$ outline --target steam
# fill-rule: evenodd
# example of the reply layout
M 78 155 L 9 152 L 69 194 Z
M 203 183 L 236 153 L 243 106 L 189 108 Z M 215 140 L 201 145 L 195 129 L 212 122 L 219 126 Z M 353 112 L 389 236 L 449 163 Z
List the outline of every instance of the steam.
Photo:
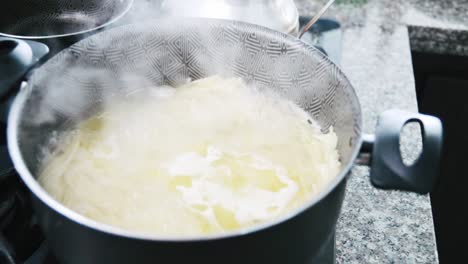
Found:
M 239 37 L 227 38 L 219 38 L 215 27 L 183 23 L 177 26 L 174 19 L 148 20 L 132 25 L 115 28 L 77 44 L 59 54 L 42 67 L 37 70 L 30 81 L 33 90 L 27 108 L 31 109 L 31 114 L 25 117 L 32 126 L 50 125 L 57 126 L 66 120 L 72 125 L 106 108 L 114 99 L 131 95 L 141 89 L 155 89 L 166 86 L 178 87 L 190 81 L 213 75 L 233 76 L 235 71 L 239 75 L 245 75 L 246 80 L 252 79 L 252 73 L 244 63 L 249 51 L 242 48 L 237 41 Z
M 269 0 L 258 0 L 254 1 L 238 0 L 205 0 L 201 1 L 197 0 L 163 0 L 161 7 L 164 14 L 183 16 L 194 16 L 215 18 L 222 19 L 237 20 L 265 26 L 278 31 L 292 33 L 297 33 L 297 20 L 298 16 L 296 7 L 292 0 L 283 1 Z
M 338 135 L 353 136 L 351 128 L 360 115 L 358 107 L 354 108 L 354 97 L 348 94 L 345 80 L 320 56 L 308 53 L 300 42 L 284 40 L 282 34 L 263 36 L 263 32 L 254 28 L 240 29 L 234 24 L 212 24 L 180 19 L 154 19 L 162 16 L 152 7 L 160 1 L 134 0 L 144 5 L 135 5 L 129 15 L 124 17 L 123 22 L 135 24 L 116 27 L 88 38 L 55 56 L 33 73 L 28 86 L 28 100 L 23 106 L 19 137 L 22 154 L 31 171 L 36 172 L 37 167 L 57 146 L 62 135 L 75 128 L 77 124 L 106 109 L 118 99 L 127 98 L 143 89 L 167 92 L 167 86 L 178 87 L 188 82 L 217 74 L 223 77 L 239 76 L 249 84 L 253 83 L 260 92 L 272 92 L 291 100 L 312 114 L 322 128 L 335 127 Z M 338 145 L 343 157 L 351 157 L 352 147 L 349 138 L 340 138 Z
M 140 23 L 144 23 L 145 21 L 157 19 L 162 17 L 161 6 L 163 0 L 134 0 L 133 4 L 130 10 L 117 24 Z
M 160 89 L 168 86 L 177 87 L 191 81 L 214 75 L 225 77 L 239 76 L 248 83 L 254 82 L 258 90 L 269 91 L 273 90 L 295 101 L 312 101 L 311 95 L 304 95 L 298 87 L 311 85 L 314 78 L 302 72 L 308 59 L 296 52 L 289 52 L 296 47 L 281 42 L 281 38 L 274 40 L 261 36 L 261 32 L 246 32 L 233 26 L 226 32 L 224 24 L 199 23 L 198 20 L 165 18 L 157 11 L 161 1 L 136 0 L 131 12 L 122 19 L 122 23 L 128 25 L 115 27 L 84 40 L 63 51 L 35 71 L 30 82 L 31 93 L 22 120 L 28 129 L 43 131 L 49 135 L 54 131 L 64 131 L 107 108 L 117 99 L 125 98 L 143 89 Z M 37 141 L 34 145 L 45 145 L 42 138 L 30 140 Z M 300 73 L 302 83 L 293 83 L 290 79 L 298 79 Z M 327 85 L 327 81 L 322 78 L 320 86 Z

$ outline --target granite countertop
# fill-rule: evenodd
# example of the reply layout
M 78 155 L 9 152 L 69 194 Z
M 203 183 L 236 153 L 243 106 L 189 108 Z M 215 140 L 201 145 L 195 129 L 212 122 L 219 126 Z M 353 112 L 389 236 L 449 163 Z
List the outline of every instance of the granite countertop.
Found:
M 417 112 L 417 104 L 411 56 L 411 50 L 454 55 L 468 55 L 468 0 L 338 0 L 326 16 L 337 19 L 343 25 L 343 43 L 341 67 L 356 89 L 362 105 L 365 132 L 373 133 L 379 113 L 391 108 L 396 108 Z M 378 190 L 371 186 L 369 179 L 369 168 L 355 166 L 349 181 L 345 201 L 337 228 L 337 263 L 438 263 L 431 207 L 429 197 L 403 192 Z M 402 143 L 402 151 L 405 159 L 415 159 L 421 146 L 416 126 L 408 130 Z M 325 0 L 295 0 L 301 15 L 310 15 L 327 1 Z

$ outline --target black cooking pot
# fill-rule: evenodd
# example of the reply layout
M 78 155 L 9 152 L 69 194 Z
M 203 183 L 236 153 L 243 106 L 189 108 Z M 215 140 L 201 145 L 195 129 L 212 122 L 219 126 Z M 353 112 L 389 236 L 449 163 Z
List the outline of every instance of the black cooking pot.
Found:
M 37 69 L 26 79 L 12 106 L 8 122 L 8 145 L 15 167 L 32 194 L 35 210 L 51 248 L 62 263 L 301 263 L 312 263 L 333 234 L 344 196 L 347 178 L 354 163 L 368 163 L 371 167 L 371 181 L 376 187 L 426 193 L 431 190 L 437 175 L 442 142 L 442 123 L 435 117 L 395 110 L 387 111 L 380 117 L 375 136 L 364 136 L 361 130 L 362 118 L 358 99 L 352 86 L 340 69 L 318 50 L 293 37 L 258 26 L 238 22 L 208 19 L 156 20 L 148 24 L 122 26 L 92 36 L 61 52 Z M 91 220 L 63 206 L 46 193 L 36 180 L 45 150 L 51 151 L 50 135 L 63 133 L 95 113 L 109 96 L 123 96 L 142 85 L 160 86 L 166 84 L 176 87 L 190 78 L 197 79 L 213 74 L 239 76 L 261 89 L 268 89 L 295 102 L 313 116 L 325 131 L 332 126 L 338 137 L 338 149 L 342 166 L 341 172 L 328 186 L 297 209 L 274 221 L 250 228 L 217 235 L 177 238 L 137 234 Z M 418 160 L 411 166 L 404 165 L 399 150 L 400 131 L 405 124 L 415 121 L 422 126 L 423 151 Z

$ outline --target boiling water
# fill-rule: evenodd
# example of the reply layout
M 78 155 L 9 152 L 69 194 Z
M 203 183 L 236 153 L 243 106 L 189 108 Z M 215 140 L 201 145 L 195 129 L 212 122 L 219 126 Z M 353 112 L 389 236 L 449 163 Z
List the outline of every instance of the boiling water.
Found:
M 215 76 L 193 82 L 177 88 L 166 87 L 142 89 L 121 100 L 116 99 L 108 104 L 103 112 L 82 123 L 62 139 L 61 148 L 46 159 L 39 180 L 43 187 L 56 199 L 73 210 L 94 220 L 144 234 L 181 236 L 220 233 L 231 231 L 270 221 L 290 211 L 310 199 L 326 186 L 339 172 L 340 166 L 336 149 L 337 138 L 333 130 L 327 134 L 320 133 L 320 128 L 307 113 L 291 102 L 276 96 L 262 93 L 247 85 L 240 79 Z

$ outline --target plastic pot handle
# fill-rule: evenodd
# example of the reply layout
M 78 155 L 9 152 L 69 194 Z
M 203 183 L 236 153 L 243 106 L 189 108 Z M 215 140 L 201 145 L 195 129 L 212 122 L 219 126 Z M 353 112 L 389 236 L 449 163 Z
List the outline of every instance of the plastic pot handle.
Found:
M 29 70 L 48 54 L 49 48 L 44 44 L 38 42 L 4 37 L 0 37 L 0 101 L 3 101 L 10 92 L 14 85 L 18 83 Z
M 389 189 L 409 191 L 424 194 L 430 192 L 433 188 L 439 173 L 440 162 L 442 150 L 443 132 L 442 124 L 440 120 L 433 116 L 426 115 L 398 110 L 388 110 L 379 117 L 375 135 L 368 135 L 364 136 L 364 141 L 361 148 L 361 153 L 357 163 L 369 165 L 371 168 L 370 175 L 371 183 L 376 187 L 383 189 Z M 411 122 L 418 122 L 422 130 L 422 137 L 423 149 L 421 154 L 414 164 L 407 166 L 403 163 L 399 147 L 401 130 L 406 124 Z

